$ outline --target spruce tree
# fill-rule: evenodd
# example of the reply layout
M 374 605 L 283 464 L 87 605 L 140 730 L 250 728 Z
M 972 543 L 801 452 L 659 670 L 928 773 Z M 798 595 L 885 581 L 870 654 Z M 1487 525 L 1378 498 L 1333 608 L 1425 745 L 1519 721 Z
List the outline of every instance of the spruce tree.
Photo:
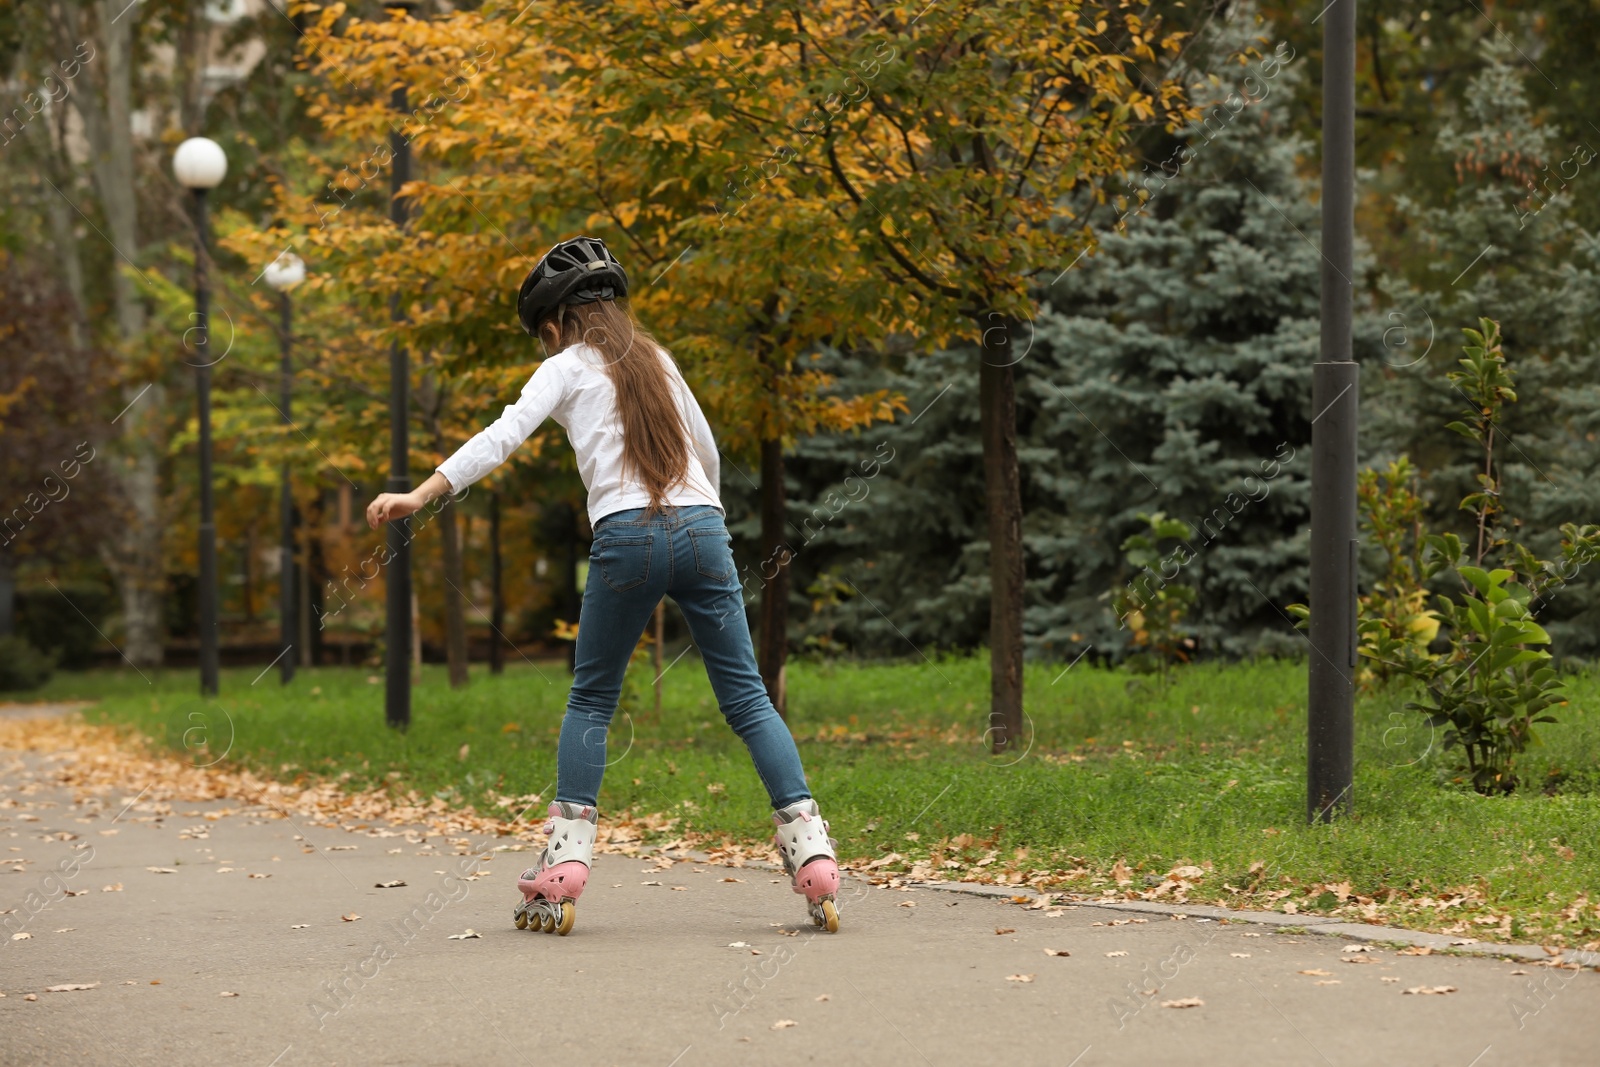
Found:
M 1126 566 L 1120 544 L 1158 510 L 1197 529 L 1177 578 L 1199 590 L 1192 618 L 1199 650 L 1232 654 L 1303 646 L 1280 609 L 1305 595 L 1310 368 L 1318 353 L 1319 263 L 1315 186 L 1298 173 L 1310 147 L 1291 132 L 1286 111 L 1303 64 L 1245 11 L 1210 33 L 1196 68 L 1211 75 L 1196 90 L 1214 99 L 1201 123 L 1170 140 L 1126 192 L 1124 219 L 1096 250 L 1055 279 L 1017 371 L 1029 582 L 1028 630 L 1032 654 L 1068 659 L 1092 645 L 1094 655 L 1121 656 L 1128 640 L 1112 607 L 1112 592 L 1138 577 Z M 863 503 L 851 505 L 796 557 L 796 589 L 845 590 L 819 599 L 836 641 L 881 654 L 980 642 L 987 594 L 976 425 L 962 406 L 941 399 L 977 388 L 962 353 L 863 374 L 906 394 L 914 416 L 858 437 L 806 442 L 797 458 L 796 518 L 818 507 L 830 485 L 843 485 L 850 455 L 888 445 L 896 454 Z M 1357 322 L 1360 352 L 1375 360 L 1383 324 L 1368 312 Z M 1239 55 L 1260 39 L 1259 56 L 1242 64 Z
M 1286 104 L 1303 72 L 1289 45 L 1263 47 L 1270 61 L 1230 66 L 1226 58 L 1239 51 L 1240 24 L 1233 21 L 1207 41 L 1215 102 L 1172 152 L 1134 181 L 1123 230 L 1051 287 L 1051 312 L 1039 322 L 1038 371 L 1029 381 L 1039 411 L 1031 440 L 1065 460 L 1039 473 L 1038 484 L 1060 503 L 1034 529 L 1040 552 L 1054 556 L 1053 585 L 1041 591 L 1030 617 L 1042 648 L 1064 650 L 1089 642 L 1114 652 L 1127 646 L 1107 593 L 1130 582 L 1179 581 L 1198 590 L 1191 622 L 1200 651 L 1294 650 L 1300 644 L 1281 608 L 1305 594 L 1311 367 L 1318 354 L 1319 268 L 1315 190 L 1296 165 L 1311 148 L 1291 131 Z M 1196 536 L 1171 550 L 1157 575 L 1128 573 L 1119 545 L 1156 510 L 1189 523 Z

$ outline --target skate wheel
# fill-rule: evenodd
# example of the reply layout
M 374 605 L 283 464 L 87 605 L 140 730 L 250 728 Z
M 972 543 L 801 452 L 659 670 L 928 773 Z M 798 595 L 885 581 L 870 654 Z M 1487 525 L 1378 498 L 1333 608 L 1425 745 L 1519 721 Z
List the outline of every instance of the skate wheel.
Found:
M 541 906 L 538 916 L 538 928 L 540 932 L 550 932 L 554 927 L 554 919 L 550 916 L 545 908 Z
M 563 901 L 558 905 L 560 916 L 559 920 L 552 919 L 552 927 L 560 936 L 566 936 L 573 928 L 575 921 L 575 905 L 569 901 Z
M 839 917 L 835 902 L 831 899 L 825 899 L 820 903 L 823 915 L 818 925 L 824 926 L 829 933 L 836 933 L 839 928 Z
M 514 922 L 517 929 L 522 930 L 528 926 L 528 917 L 526 913 L 523 909 L 519 908 L 514 912 Z

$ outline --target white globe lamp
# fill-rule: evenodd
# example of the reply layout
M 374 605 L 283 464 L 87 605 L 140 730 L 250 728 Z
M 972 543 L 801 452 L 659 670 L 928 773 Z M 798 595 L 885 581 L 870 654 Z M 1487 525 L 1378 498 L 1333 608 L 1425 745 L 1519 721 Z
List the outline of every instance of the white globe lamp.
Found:
M 193 190 L 206 190 L 216 187 L 227 174 L 227 158 L 221 146 L 211 139 L 203 137 L 191 137 L 180 144 L 173 157 L 174 174 L 181 185 Z
M 285 292 L 301 283 L 306 277 L 306 268 L 303 260 L 293 252 L 285 251 L 267 266 L 263 273 L 264 279 L 271 288 L 280 292 Z

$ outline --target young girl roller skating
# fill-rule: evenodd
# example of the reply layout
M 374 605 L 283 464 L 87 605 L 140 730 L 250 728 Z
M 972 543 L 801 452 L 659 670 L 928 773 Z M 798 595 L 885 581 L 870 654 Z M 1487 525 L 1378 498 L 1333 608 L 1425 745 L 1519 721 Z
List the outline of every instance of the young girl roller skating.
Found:
M 417 512 L 441 493 L 461 491 L 503 462 L 548 416 L 567 430 L 586 489 L 594 537 L 577 641 L 574 677 L 559 740 L 557 794 L 544 829 L 549 841 L 538 862 L 517 881 L 524 898 L 514 911 L 516 926 L 568 934 L 590 870 L 597 829 L 597 798 L 606 761 L 606 735 L 632 651 L 662 595 L 671 596 L 683 612 L 727 722 L 746 744 L 773 806 L 776 842 L 796 892 L 805 894 L 812 922 L 836 932 L 839 875 L 831 840 L 810 795 L 794 741 L 768 698 L 756 666 L 718 491 L 719 454 L 705 417 L 671 357 L 635 320 L 625 301 L 629 281 L 620 264 L 599 239 L 576 237 L 553 246 L 526 277 L 517 298 L 520 322 L 550 354 L 502 416 L 443 463 L 422 485 L 408 494 L 381 494 L 366 509 L 371 526 Z

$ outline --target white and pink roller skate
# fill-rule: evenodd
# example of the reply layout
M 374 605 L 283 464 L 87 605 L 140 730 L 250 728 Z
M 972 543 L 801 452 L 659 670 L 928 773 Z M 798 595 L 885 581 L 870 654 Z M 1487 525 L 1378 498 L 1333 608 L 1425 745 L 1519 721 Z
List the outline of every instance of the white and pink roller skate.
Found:
M 549 819 L 543 829 L 549 840 L 536 865 L 523 872 L 517 883 L 525 899 L 513 909 L 516 928 L 568 934 L 575 923 L 575 905 L 585 886 L 590 871 L 597 832 L 597 812 L 595 808 L 564 802 L 554 802 L 548 808 Z
M 836 896 L 840 882 L 833 841 L 828 835 L 828 824 L 822 820 L 814 799 L 804 799 L 774 812 L 773 821 L 777 828 L 774 838 L 787 872 L 792 878 L 794 892 L 803 894 L 808 902 L 808 912 L 814 925 L 826 928 L 829 933 L 837 932 L 839 924 Z

